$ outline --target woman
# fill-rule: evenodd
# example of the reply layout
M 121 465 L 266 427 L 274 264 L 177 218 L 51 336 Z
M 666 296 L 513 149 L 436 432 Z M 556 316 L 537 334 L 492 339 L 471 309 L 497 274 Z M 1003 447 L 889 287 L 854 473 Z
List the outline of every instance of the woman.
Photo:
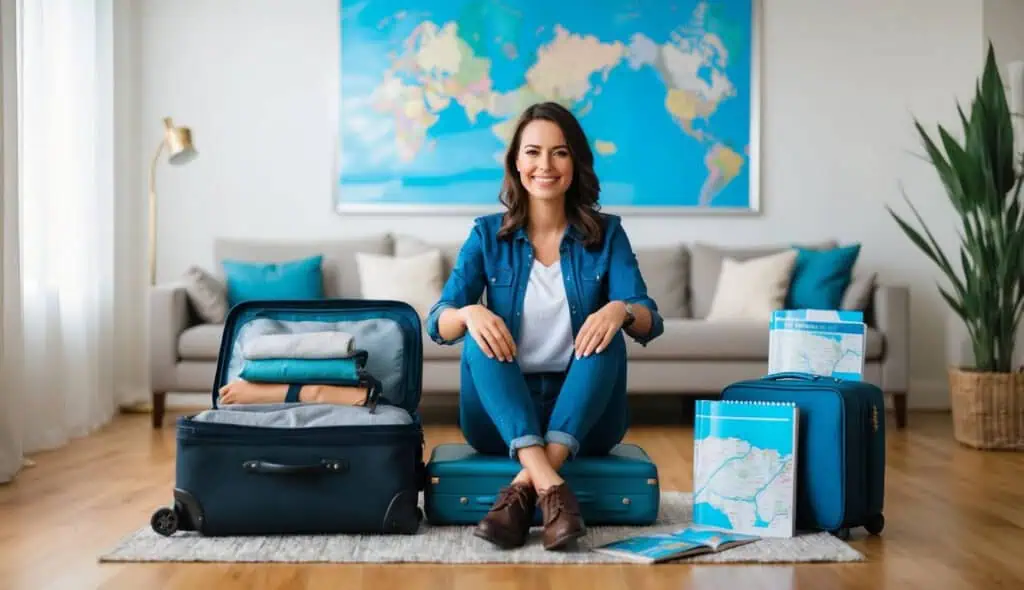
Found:
M 500 197 L 507 211 L 477 218 L 439 299 L 427 317 L 427 330 L 433 340 L 444 345 L 464 341 L 461 362 L 460 423 L 468 443 L 481 453 L 508 454 L 524 466 L 477 526 L 476 535 L 502 548 L 524 545 L 537 503 L 544 517 L 544 547 L 558 549 L 586 533 L 576 498 L 558 472 L 564 462 L 579 454 L 604 454 L 621 441 L 628 427 L 625 344 L 622 331 L 643 345 L 663 333 L 663 323 L 654 301 L 649 298 L 628 237 L 616 216 L 598 214 L 599 182 L 593 169 L 593 155 L 581 125 L 567 109 L 551 102 L 531 106 L 522 114 L 505 157 L 505 176 Z M 486 305 L 478 303 L 486 289 Z

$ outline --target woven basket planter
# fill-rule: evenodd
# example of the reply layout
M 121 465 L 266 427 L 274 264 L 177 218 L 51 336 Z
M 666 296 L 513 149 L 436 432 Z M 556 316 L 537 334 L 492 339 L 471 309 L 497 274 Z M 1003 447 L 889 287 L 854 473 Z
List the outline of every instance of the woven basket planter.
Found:
M 951 367 L 948 372 L 949 376 L 954 435 L 958 442 L 977 449 L 1002 450 L 1024 450 L 1024 372 L 996 373 L 974 371 Z

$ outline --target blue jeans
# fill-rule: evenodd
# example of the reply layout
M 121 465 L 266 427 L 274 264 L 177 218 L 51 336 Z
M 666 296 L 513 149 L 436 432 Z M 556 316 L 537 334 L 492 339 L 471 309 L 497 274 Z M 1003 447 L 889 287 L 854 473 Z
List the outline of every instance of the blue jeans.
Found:
M 466 441 L 479 452 L 487 454 L 506 454 L 516 460 L 518 448 L 557 442 L 568 447 L 570 459 L 578 455 L 605 455 L 624 438 L 629 422 L 629 411 L 625 392 L 626 370 L 626 351 L 623 334 L 619 331 L 604 351 L 571 361 L 565 372 L 524 374 L 516 361 L 505 362 L 487 357 L 471 335 L 464 339 L 461 364 L 460 423 Z

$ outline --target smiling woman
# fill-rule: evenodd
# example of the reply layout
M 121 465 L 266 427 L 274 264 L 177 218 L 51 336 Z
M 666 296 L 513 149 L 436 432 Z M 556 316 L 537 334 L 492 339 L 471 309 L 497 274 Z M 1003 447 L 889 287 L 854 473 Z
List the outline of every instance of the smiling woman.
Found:
M 643 345 L 661 334 L 664 326 L 654 301 L 648 295 L 632 247 L 618 217 L 598 213 L 600 185 L 593 168 L 593 153 L 578 120 L 560 104 L 549 102 L 530 106 L 518 121 L 505 158 L 505 175 L 499 196 L 507 211 L 477 218 L 438 301 L 427 316 L 427 331 L 435 342 L 448 345 L 463 340 L 459 419 L 467 442 L 480 453 L 506 455 L 522 463 L 521 470 L 479 524 L 476 535 L 503 548 L 523 545 L 537 504 L 544 513 L 544 548 L 557 549 L 586 533 L 576 496 L 558 472 L 562 465 L 578 455 L 605 455 L 621 441 L 627 429 L 625 333 Z M 477 304 L 486 289 L 486 304 Z

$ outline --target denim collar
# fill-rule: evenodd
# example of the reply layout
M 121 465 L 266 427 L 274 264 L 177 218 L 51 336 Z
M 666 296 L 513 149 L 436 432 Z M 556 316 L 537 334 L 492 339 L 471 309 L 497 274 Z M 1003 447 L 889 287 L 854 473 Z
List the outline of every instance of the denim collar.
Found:
M 565 231 L 563 238 L 566 237 L 572 238 L 578 242 L 582 242 L 584 238 L 581 232 L 570 222 Z M 525 227 L 519 227 L 515 233 L 515 239 L 518 241 L 528 241 L 528 238 Z

